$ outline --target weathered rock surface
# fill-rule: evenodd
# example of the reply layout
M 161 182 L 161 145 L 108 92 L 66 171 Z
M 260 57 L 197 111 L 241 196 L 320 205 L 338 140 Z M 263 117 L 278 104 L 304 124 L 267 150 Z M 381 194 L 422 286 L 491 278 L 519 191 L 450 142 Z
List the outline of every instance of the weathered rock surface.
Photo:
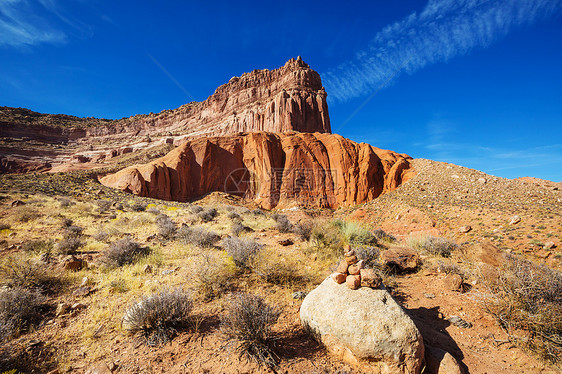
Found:
M 299 58 L 288 61 L 284 66 L 274 70 L 257 70 L 231 78 L 229 82 L 221 86 L 203 102 L 193 102 L 172 110 L 165 110 L 157 114 L 139 115 L 119 120 L 112 120 L 37 113 L 23 108 L 0 107 L 0 138 L 11 140 L 0 146 L 0 172 L 16 172 L 34 170 L 44 170 L 61 163 L 96 163 L 133 151 L 166 143 L 177 143 L 187 138 L 224 135 L 255 131 L 282 132 L 290 131 L 331 133 L 326 94 L 319 75 Z
M 424 358 L 424 347 L 422 337 L 413 322 L 385 289 L 360 288 L 356 290 L 351 290 L 343 284 L 339 285 L 329 277 L 320 285 L 308 294 L 304 300 L 300 310 L 300 317 L 304 327 L 308 330 L 334 354 L 340 358 L 353 364 L 373 366 L 372 369 L 385 373 L 417 373 L 421 371 Z
M 395 247 L 382 252 L 380 257 L 382 262 L 384 266 L 392 269 L 398 272 L 406 272 L 415 270 L 421 263 L 419 255 L 415 250 L 409 248 L 399 247 Z
M 382 194 L 394 190 L 413 174 L 409 156 L 379 149 L 364 143 L 359 144 L 334 134 L 308 133 L 289 133 L 279 134 L 259 132 L 234 136 L 196 139 L 185 143 L 164 156 L 147 164 L 129 167 L 99 180 L 102 184 L 142 196 L 166 200 L 185 201 L 216 191 L 230 193 L 251 198 L 262 207 L 268 209 L 296 204 L 305 206 L 328 207 L 348 206 L 372 200 Z

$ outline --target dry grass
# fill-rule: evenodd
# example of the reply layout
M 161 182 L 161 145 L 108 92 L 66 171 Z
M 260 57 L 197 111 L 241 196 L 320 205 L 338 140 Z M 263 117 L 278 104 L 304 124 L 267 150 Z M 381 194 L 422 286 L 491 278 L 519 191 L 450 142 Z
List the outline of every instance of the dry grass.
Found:
M 450 257 L 453 251 L 457 250 L 459 247 L 456 243 L 445 238 L 432 236 L 410 236 L 407 240 L 407 244 L 411 247 L 419 251 L 435 256 L 446 257 Z
M 199 258 L 195 263 L 194 269 L 195 279 L 195 288 L 203 299 L 207 301 L 220 297 L 231 288 L 233 281 L 235 280 L 236 270 L 234 263 L 222 253 L 214 253 L 202 253 Z
M 544 359 L 557 365 L 561 365 L 562 349 L 562 273 L 542 265 L 538 265 L 516 256 L 509 255 L 501 269 L 495 274 L 481 277 L 489 292 L 480 299 L 485 310 L 492 315 L 507 333 L 512 341 L 537 354 Z
M 223 240 L 223 246 L 228 254 L 233 260 L 236 265 L 237 266 L 242 269 L 250 269 L 252 260 L 257 253 L 263 249 L 263 245 L 259 244 L 255 240 L 247 238 L 242 238 L 228 237 Z
M 19 336 L 23 332 L 35 325 L 42 319 L 44 310 L 44 299 L 38 292 L 20 288 L 14 288 L 12 289 L 0 291 L 0 342 L 7 339 Z

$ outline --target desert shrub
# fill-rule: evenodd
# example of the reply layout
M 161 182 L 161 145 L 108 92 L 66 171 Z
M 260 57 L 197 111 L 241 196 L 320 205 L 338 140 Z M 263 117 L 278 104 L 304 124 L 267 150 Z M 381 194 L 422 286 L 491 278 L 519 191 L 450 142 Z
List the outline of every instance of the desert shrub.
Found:
M 158 215 L 160 214 L 160 210 L 154 206 L 149 207 L 146 211 L 146 212 L 154 215 Z
M 140 202 L 136 202 L 130 205 L 130 209 L 135 212 L 144 212 L 148 204 Z
M 465 274 L 464 273 L 460 268 L 459 266 L 450 262 L 438 261 L 437 264 L 437 271 L 446 274 L 457 274 L 464 278 Z
M 61 225 L 63 228 L 68 227 L 73 225 L 73 220 L 69 218 L 63 217 L 61 223 Z
M 274 340 L 272 334 L 272 327 L 276 322 L 279 316 L 279 312 L 269 305 L 260 297 L 256 295 L 242 293 L 234 296 L 227 308 L 227 314 L 221 318 L 221 326 L 220 330 L 228 345 L 235 344 L 240 358 L 244 357 L 250 360 L 254 360 L 260 365 L 264 365 L 271 368 L 277 365 L 277 357 L 274 351 Z
M 64 226 L 63 231 L 65 236 L 73 236 L 78 237 L 82 235 L 84 229 L 81 227 L 74 225 Z
M 343 249 L 344 239 L 341 234 L 340 228 L 331 221 L 319 221 L 314 226 L 312 230 L 309 243 L 310 243 L 309 251 L 315 253 L 319 259 L 331 261 L 333 262 L 343 255 Z
M 239 236 L 241 233 L 246 232 L 250 232 L 255 231 L 249 227 L 245 225 L 240 222 L 234 222 L 232 225 L 231 232 L 234 234 L 232 235 Z
M 203 222 L 209 222 L 213 220 L 218 214 L 217 210 L 214 208 L 211 208 L 209 209 L 198 212 L 197 215 Z
M 227 216 L 228 219 L 233 220 L 241 220 L 241 215 L 233 211 L 230 211 Z
M 145 298 L 128 309 L 123 319 L 122 326 L 128 331 L 133 334 L 139 334 L 144 337 L 149 345 L 156 345 L 165 343 L 171 340 L 180 328 L 185 327 L 189 320 L 192 307 L 192 301 L 189 294 L 179 289 L 172 291 L 168 290 L 153 294 Z
M 107 200 L 96 200 L 95 203 L 99 212 L 102 213 L 104 213 L 110 210 L 112 206 L 112 202 Z
M 359 224 L 355 222 L 351 222 L 336 220 L 334 223 L 340 230 L 346 242 L 352 245 L 369 245 L 376 244 L 377 242 L 375 237 L 371 231 Z
M 379 263 L 378 262 L 380 254 L 380 250 L 376 247 L 371 246 L 367 247 L 355 247 L 354 249 L 356 253 L 358 260 L 363 260 L 365 268 L 373 269 L 378 267 Z
M 286 215 L 278 214 L 277 213 L 272 215 L 272 219 L 275 220 L 276 224 L 275 225 L 275 229 L 282 233 L 286 233 L 291 231 L 292 229 L 292 225 Z
M 412 237 L 408 238 L 408 244 L 415 249 L 421 251 L 428 253 L 435 256 L 450 257 L 452 252 L 458 248 L 457 244 L 445 238 L 440 237 L 428 236 L 416 238 Z
M 223 246 L 227 252 L 229 256 L 231 256 L 235 264 L 239 267 L 245 269 L 249 269 L 251 264 L 249 263 L 252 259 L 259 251 L 263 249 L 263 245 L 259 244 L 255 240 L 247 238 L 242 238 L 228 237 L 223 240 Z
M 544 359 L 558 365 L 561 363 L 562 351 L 562 273 L 542 265 L 538 265 L 517 256 L 508 255 L 501 269 L 495 274 L 481 277 L 483 284 L 487 286 L 488 294 L 484 295 L 480 300 L 485 310 L 492 315 L 506 332 L 512 341 L 537 354 Z
M 165 239 L 171 239 L 174 235 L 176 233 L 177 229 L 176 225 L 170 217 L 165 214 L 161 214 L 157 216 L 155 221 L 158 228 L 159 234 L 161 236 Z
M 110 289 L 110 293 L 124 293 L 128 291 L 129 289 L 124 279 L 117 279 L 119 280 L 114 280 L 110 282 L 109 289 Z
M 107 241 L 111 235 L 110 234 L 109 232 L 102 230 L 99 231 L 93 235 L 94 240 L 98 241 L 99 242 L 107 242 Z
M 197 214 L 205 210 L 204 208 L 198 205 L 192 205 L 190 209 L 193 214 Z
M 314 224 L 312 220 L 303 220 L 293 225 L 293 230 L 291 231 L 297 235 L 298 235 L 301 240 L 306 241 L 310 240 L 311 236 L 314 226 Z
M 290 287 L 303 285 L 310 280 L 308 276 L 301 271 L 301 266 L 291 258 L 279 256 L 277 252 L 269 249 L 259 251 L 250 261 L 250 266 L 253 272 L 266 281 L 273 284 Z
M 196 246 L 200 248 L 210 248 L 214 246 L 221 238 L 219 235 L 212 231 L 206 229 L 202 227 L 198 227 L 182 226 L 178 231 L 175 238 L 186 244 L 191 244 Z
M 58 253 L 66 255 L 74 253 L 82 246 L 82 242 L 80 237 L 72 235 L 66 235 L 61 241 L 56 244 L 56 248 Z
M 9 256 L 4 259 L 0 265 L 0 284 L 8 287 L 26 289 L 35 289 L 43 291 L 54 291 L 56 287 L 60 282 L 59 278 L 50 273 L 45 266 L 19 256 Z
M 41 319 L 43 314 L 43 297 L 38 292 L 20 288 L 14 288 L 0 291 L 0 342 L 6 339 L 18 336 L 32 326 L 37 324 Z
M 25 252 L 36 253 L 51 253 L 54 247 L 54 241 L 50 239 L 45 240 L 33 240 L 27 241 L 23 243 L 22 248 Z
M 377 241 L 385 241 L 391 243 L 395 242 L 397 238 L 392 235 L 385 232 L 384 230 L 380 229 L 376 229 L 371 232 Z
M 116 241 L 111 244 L 105 254 L 103 260 L 106 265 L 110 267 L 119 267 L 136 262 L 141 257 L 148 255 L 151 250 L 147 247 L 141 247 L 140 244 L 127 238 Z
M 59 197 L 57 199 L 59 203 L 61 208 L 66 208 L 71 206 L 75 204 L 71 199 L 64 197 Z
M 267 214 L 264 211 L 258 208 L 255 209 L 250 212 L 254 215 L 259 216 L 264 216 Z
M 14 208 L 13 207 L 13 211 L 12 216 L 14 220 L 21 223 L 25 223 L 36 219 L 40 217 L 42 215 L 39 213 L 34 209 L 26 205 L 22 205 L 24 206 L 18 206 Z
M 0 223 L 0 231 L 4 230 L 8 230 L 11 229 L 11 225 L 6 223 Z
M 231 286 L 234 279 L 235 269 L 232 261 L 228 261 L 225 257 L 219 254 L 207 253 L 202 253 L 200 259 L 196 262 L 195 281 L 195 288 L 204 300 L 210 300 L 219 297 L 227 291 Z

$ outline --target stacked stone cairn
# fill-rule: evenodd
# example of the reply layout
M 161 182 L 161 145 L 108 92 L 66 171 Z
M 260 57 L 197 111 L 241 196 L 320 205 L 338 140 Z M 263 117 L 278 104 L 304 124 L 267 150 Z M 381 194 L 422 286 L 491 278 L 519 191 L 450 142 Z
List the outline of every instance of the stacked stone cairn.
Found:
M 381 285 L 382 281 L 381 277 L 372 269 L 365 269 L 363 260 L 358 260 L 355 252 L 348 244 L 344 248 L 344 259 L 339 264 L 335 272 L 331 276 L 336 283 L 341 284 L 345 282 L 348 287 L 353 290 L 363 287 L 377 288 Z

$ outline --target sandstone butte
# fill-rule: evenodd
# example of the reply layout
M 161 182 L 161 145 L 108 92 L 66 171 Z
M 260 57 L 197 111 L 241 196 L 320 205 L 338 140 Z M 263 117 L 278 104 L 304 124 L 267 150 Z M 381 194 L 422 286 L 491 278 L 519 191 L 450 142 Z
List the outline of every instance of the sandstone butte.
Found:
M 241 195 L 252 199 L 260 206 L 266 209 L 286 207 L 295 205 L 334 208 L 366 202 L 395 189 L 413 175 L 409 156 L 379 149 L 365 143 L 356 143 L 336 134 L 291 132 L 287 133 L 256 132 L 222 137 L 200 138 L 185 142 L 164 156 L 147 164 L 131 166 L 100 179 L 102 184 L 142 196 L 167 200 L 186 201 L 210 192 L 220 191 Z
M 139 115 L 118 120 L 110 120 L 35 113 L 27 109 L 0 107 L 0 139 L 13 139 L 0 147 L 0 172 L 10 172 L 44 170 L 65 163 L 100 163 L 123 153 L 131 152 L 167 142 L 177 144 L 189 139 L 205 136 L 219 136 L 246 132 L 263 131 L 279 133 L 290 131 L 330 133 L 331 129 L 325 92 L 319 74 L 313 70 L 300 58 L 288 60 L 283 67 L 272 70 L 255 70 L 230 79 L 228 83 L 222 85 L 203 102 L 193 102 L 172 110 L 165 110 L 157 114 Z M 35 146 L 22 147 L 26 141 L 55 146 L 42 151 Z

